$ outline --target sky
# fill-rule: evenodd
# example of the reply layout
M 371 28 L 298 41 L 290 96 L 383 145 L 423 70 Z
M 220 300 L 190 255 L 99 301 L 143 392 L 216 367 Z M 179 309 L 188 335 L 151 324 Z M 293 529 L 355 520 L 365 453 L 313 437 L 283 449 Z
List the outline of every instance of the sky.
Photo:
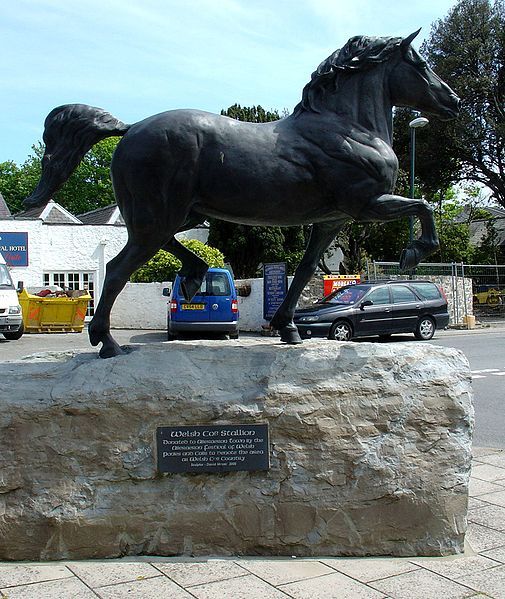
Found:
M 195 108 L 217 113 L 235 103 L 245 106 L 260 105 L 267 109 L 292 110 L 300 98 L 302 89 L 319 63 L 354 35 L 405 36 L 422 27 L 413 45 L 418 48 L 434 22 L 446 16 L 455 0 L 246 0 L 0 0 L 0 46 L 2 53 L 0 72 L 0 162 L 11 160 L 21 165 L 30 154 L 32 145 L 42 139 L 44 118 L 54 107 L 68 103 L 82 103 L 102 107 L 124 122 L 132 123 L 165 110 L 181 108 Z

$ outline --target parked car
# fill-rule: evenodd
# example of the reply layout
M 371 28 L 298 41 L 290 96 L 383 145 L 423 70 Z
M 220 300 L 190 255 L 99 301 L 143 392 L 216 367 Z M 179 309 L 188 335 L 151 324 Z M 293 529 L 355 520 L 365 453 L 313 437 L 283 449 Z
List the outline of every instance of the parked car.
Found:
M 384 338 L 396 333 L 413 333 L 418 340 L 430 340 L 437 329 L 445 328 L 449 322 L 447 299 L 442 289 L 430 281 L 397 280 L 392 281 L 367 282 L 341 288 L 322 299 L 310 307 L 296 310 L 294 320 L 302 337 L 326 337 L 333 340 L 348 341 L 355 337 L 379 335 Z
M 178 275 L 174 282 L 170 299 L 168 314 L 168 339 L 172 340 L 182 333 L 210 332 L 226 334 L 233 339 L 237 339 L 239 335 L 238 322 L 239 318 L 238 301 L 237 293 L 232 275 L 227 269 L 219 268 L 209 268 L 205 280 L 194 298 L 189 303 L 184 297 L 181 287 L 181 279 Z
M 5 261 L 0 253 L 0 332 L 7 340 L 18 340 L 23 334 L 24 330 L 21 307 L 19 303 L 18 296 Z

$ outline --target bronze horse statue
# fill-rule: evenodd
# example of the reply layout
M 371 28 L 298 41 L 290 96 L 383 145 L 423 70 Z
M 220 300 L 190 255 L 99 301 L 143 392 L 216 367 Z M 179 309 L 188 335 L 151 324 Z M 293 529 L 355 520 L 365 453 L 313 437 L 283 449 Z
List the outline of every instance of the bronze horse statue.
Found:
M 388 221 L 411 215 L 420 218 L 422 235 L 402 251 L 401 268 L 411 269 L 439 246 L 432 211 L 426 201 L 393 195 L 399 161 L 392 149 L 392 106 L 408 106 L 448 120 L 457 116 L 460 99 L 428 66 L 411 45 L 418 31 L 405 38 L 357 36 L 322 62 L 303 91 L 302 99 L 290 116 L 276 122 L 254 124 L 195 110 L 171 110 L 129 126 L 101 109 L 79 104 L 56 107 L 46 118 L 41 178 L 33 194 L 25 200 L 26 207 L 43 206 L 68 178 L 89 148 L 107 136 L 123 136 L 112 157 L 111 172 L 115 195 L 128 230 L 128 241 L 119 254 L 108 263 L 101 297 L 88 330 L 91 344 L 102 344 L 100 356 L 106 358 L 123 353 L 110 334 L 110 313 L 114 302 L 132 273 L 162 248 L 182 260 L 183 292 L 188 301 L 197 293 L 209 266 L 175 239 L 176 233 L 189 229 L 211 217 L 242 224 L 287 226 L 313 224 L 309 242 L 285 299 L 270 323 L 287 343 L 302 342 L 292 318 L 300 294 L 314 272 L 323 253 L 346 222 Z

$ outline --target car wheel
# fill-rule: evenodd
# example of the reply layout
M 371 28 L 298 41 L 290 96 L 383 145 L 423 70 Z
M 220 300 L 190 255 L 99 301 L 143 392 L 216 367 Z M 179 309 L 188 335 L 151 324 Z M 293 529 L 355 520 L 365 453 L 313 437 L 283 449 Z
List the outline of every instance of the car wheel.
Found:
M 332 340 L 341 341 L 349 341 L 352 339 L 353 333 L 351 325 L 348 322 L 340 320 L 333 324 L 330 331 L 328 338 Z
M 425 316 L 420 319 L 418 323 L 416 328 L 415 335 L 416 339 L 421 340 L 430 340 L 434 335 L 436 328 L 435 322 L 431 317 Z
M 501 297 L 496 295 L 490 295 L 487 300 L 487 304 L 491 306 L 496 306 L 500 304 L 501 302 Z
M 239 339 L 239 333 L 238 331 L 235 333 L 230 333 L 229 335 L 229 339 L 231 340 L 235 340 Z
M 16 340 L 20 339 L 24 332 L 24 326 L 22 322 L 21 326 L 18 331 L 12 332 L 3 332 L 4 337 L 8 340 Z
M 170 341 L 176 340 L 177 336 L 169 332 L 167 332 L 167 340 Z

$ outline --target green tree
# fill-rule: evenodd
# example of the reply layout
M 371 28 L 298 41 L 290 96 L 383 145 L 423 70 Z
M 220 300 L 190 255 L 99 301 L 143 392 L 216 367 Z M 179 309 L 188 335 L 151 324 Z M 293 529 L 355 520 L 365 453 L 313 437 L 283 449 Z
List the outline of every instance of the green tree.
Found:
M 52 199 L 60 204 L 75 215 L 87 212 L 114 203 L 115 201 L 110 174 L 110 165 L 113 152 L 120 138 L 107 138 L 97 144 L 87 153 L 74 173 Z M 39 143 L 33 147 L 33 153 L 20 167 L 11 161 L 0 163 L 0 191 L 4 197 L 8 206 L 12 213 L 23 211 L 23 199 L 33 191 L 39 179 L 41 171 L 41 161 L 44 151 L 43 145 Z
M 438 75 L 452 87 L 462 100 L 461 113 L 456 120 L 444 123 L 434 118 L 430 120 L 430 125 L 416 138 L 416 172 L 425 188 L 433 192 L 444 189 L 456 182 L 465 180 L 486 185 L 492 190 L 493 198 L 505 208 L 505 0 L 460 0 L 449 12 L 447 16 L 433 24 L 429 37 L 421 48 L 421 53 Z M 401 160 L 408 160 L 408 120 L 412 116 L 400 110 L 395 119 L 396 143 L 404 149 L 397 152 Z
M 158 282 L 173 281 L 176 275 L 182 266 L 182 263 L 170 253 L 163 250 L 159 250 L 156 255 L 143 266 L 132 274 L 131 281 L 136 282 Z M 224 256 L 219 250 L 203 243 L 197 240 L 181 240 L 181 243 L 205 261 L 210 267 L 224 267 Z
M 7 161 L 0 164 L 0 190 L 12 214 L 15 214 L 23 210 L 23 199 L 29 195 L 35 187 L 40 176 L 40 161 L 30 158 L 20 167 L 12 161 Z
M 230 263 L 237 278 L 247 278 L 257 276 L 261 264 L 269 262 L 286 262 L 289 274 L 293 273 L 300 260 L 305 248 L 307 231 L 304 227 L 268 227 L 241 225 L 216 220 L 210 220 L 209 243 L 222 251 L 226 257 L 226 261 Z M 268 111 L 260 106 L 243 107 L 237 103 L 225 110 L 221 110 L 221 115 L 243 121 L 262 123 L 280 120 L 280 115 L 276 110 Z

